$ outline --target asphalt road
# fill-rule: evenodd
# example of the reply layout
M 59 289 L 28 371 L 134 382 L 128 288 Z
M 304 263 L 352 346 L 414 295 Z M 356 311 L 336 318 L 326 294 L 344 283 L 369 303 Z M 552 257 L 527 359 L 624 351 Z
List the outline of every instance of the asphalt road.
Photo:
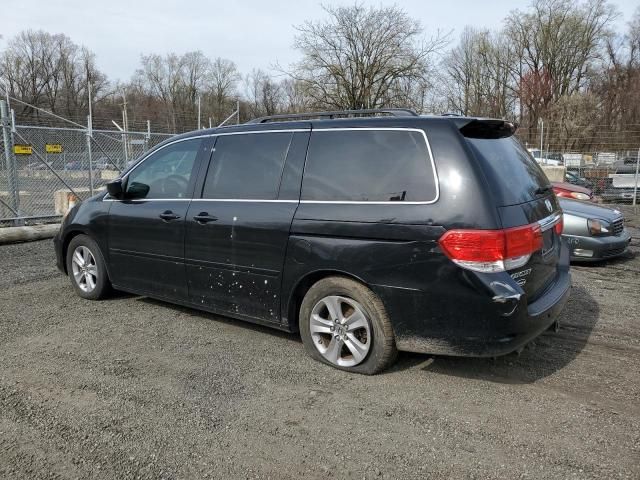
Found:
M 304 353 L 299 337 L 139 297 L 120 295 L 101 303 L 76 298 L 66 278 L 55 270 L 51 241 L 0 246 L 0 479 L 65 478 L 261 478 L 284 479 L 315 478 L 513 478 L 568 479 L 640 478 L 640 217 L 632 217 L 633 249 L 628 257 L 594 267 L 574 267 L 572 296 L 561 318 L 563 327 L 558 334 L 546 333 L 522 353 L 493 360 L 461 359 L 402 354 L 392 371 L 373 377 L 346 374 L 312 361 Z

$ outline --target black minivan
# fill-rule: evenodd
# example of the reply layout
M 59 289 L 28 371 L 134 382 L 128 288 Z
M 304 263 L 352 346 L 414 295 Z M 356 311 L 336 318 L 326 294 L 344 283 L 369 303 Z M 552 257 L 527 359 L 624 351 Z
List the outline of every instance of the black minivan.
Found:
M 551 326 L 568 298 L 570 283 L 568 248 L 561 242 L 562 212 L 544 173 L 515 137 L 515 125 L 502 120 L 446 116 L 425 117 L 406 110 L 330 112 L 266 117 L 236 126 L 197 131 L 172 138 L 155 147 L 103 191 L 71 209 L 55 239 L 58 267 L 69 275 L 76 293 L 87 299 L 103 299 L 112 288 L 299 333 L 307 352 L 315 359 L 345 370 L 373 375 L 392 364 L 398 350 L 462 356 L 496 356 L 514 351 Z

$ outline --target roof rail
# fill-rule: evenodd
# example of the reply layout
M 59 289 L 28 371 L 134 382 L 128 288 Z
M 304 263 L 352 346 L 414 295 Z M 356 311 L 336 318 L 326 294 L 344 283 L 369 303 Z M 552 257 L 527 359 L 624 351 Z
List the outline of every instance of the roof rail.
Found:
M 350 110 L 300 113 L 280 114 L 256 118 L 246 122 L 249 124 L 267 123 L 273 121 L 279 121 L 303 119 L 316 118 L 327 118 L 332 119 L 338 117 L 347 117 L 374 116 L 378 114 L 384 114 L 396 117 L 419 116 L 416 112 L 410 109 L 400 108 L 384 108 L 382 109 L 372 109 Z

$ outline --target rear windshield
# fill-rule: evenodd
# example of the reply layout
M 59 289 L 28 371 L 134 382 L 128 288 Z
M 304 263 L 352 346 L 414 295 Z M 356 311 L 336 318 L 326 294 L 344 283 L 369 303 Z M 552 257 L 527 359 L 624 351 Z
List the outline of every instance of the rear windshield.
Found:
M 504 138 L 492 139 L 466 138 L 477 159 L 481 162 L 490 187 L 499 206 L 514 205 L 531 201 L 537 198 L 536 191 L 541 187 L 549 187 L 549 181 L 541 168 L 523 146 L 514 136 Z

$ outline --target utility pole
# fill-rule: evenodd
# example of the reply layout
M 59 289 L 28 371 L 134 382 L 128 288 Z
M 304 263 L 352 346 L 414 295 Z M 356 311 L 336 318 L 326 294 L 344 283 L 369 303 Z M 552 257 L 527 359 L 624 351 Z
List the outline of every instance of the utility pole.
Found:
M 198 95 L 197 102 L 197 129 L 201 129 L 202 128 L 201 119 L 201 97 L 202 96 Z
M 543 163 L 543 151 L 544 131 L 544 122 L 541 117 L 540 119 L 539 117 L 538 121 L 541 126 L 540 143 L 540 162 Z
M 88 106 L 89 116 L 92 120 L 92 94 L 91 83 L 89 80 L 87 85 L 88 91 Z
M 7 106 L 8 111 L 11 111 L 10 96 L 9 89 L 9 85 L 7 80 L 5 79 L 4 81 L 6 98 Z
M 236 116 L 237 124 L 240 124 L 240 103 L 238 98 L 237 100 L 237 105 L 236 112 L 237 118 Z
M 127 132 L 129 131 L 128 126 L 128 121 L 127 104 L 125 92 L 123 89 L 122 94 L 123 102 L 122 106 L 123 110 L 122 112 L 123 118 L 123 131 L 122 136 L 124 153 L 125 165 L 122 166 L 123 169 L 126 168 L 129 158 L 129 154 L 128 137 Z
M 92 136 L 92 113 L 91 84 L 92 83 L 88 82 L 88 94 L 89 110 L 89 114 L 87 118 L 87 131 L 86 135 L 87 147 L 88 158 L 89 174 L 89 181 L 90 195 L 93 196 L 93 189 L 94 183 L 93 176 L 92 153 L 92 146 L 91 142 Z
M 123 127 L 126 133 L 129 131 L 128 125 L 128 121 L 127 102 L 125 93 L 124 90 L 122 94 L 123 100 Z

